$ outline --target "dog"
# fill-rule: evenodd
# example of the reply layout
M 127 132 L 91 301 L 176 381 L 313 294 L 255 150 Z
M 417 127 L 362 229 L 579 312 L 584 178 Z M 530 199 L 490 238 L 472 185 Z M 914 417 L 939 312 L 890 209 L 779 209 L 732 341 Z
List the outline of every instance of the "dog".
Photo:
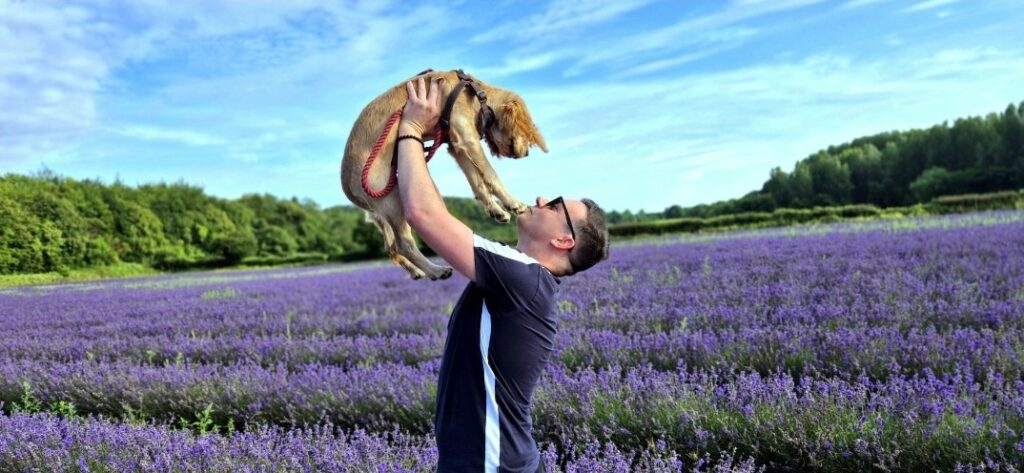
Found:
M 493 156 L 517 158 L 526 157 L 532 145 L 547 153 L 547 147 L 522 98 L 513 92 L 486 84 L 459 70 L 436 72 L 428 70 L 409 80 L 421 77 L 428 81 L 443 77 L 442 99 L 445 106 L 439 126 L 447 125 L 448 152 L 454 157 L 469 182 L 476 200 L 481 202 L 490 216 L 502 224 L 510 221 L 510 211 L 520 215 L 528 207 L 510 195 L 485 156 L 480 140 L 485 140 Z M 452 268 L 433 264 L 418 249 L 410 227 L 405 219 L 397 187 L 383 197 L 372 197 L 364 188 L 363 169 L 390 116 L 397 110 L 403 108 L 408 98 L 404 80 L 370 102 L 360 113 L 349 135 L 341 165 L 341 185 L 345 195 L 352 203 L 366 211 L 368 220 L 373 221 L 381 232 L 387 252 L 394 263 L 402 267 L 415 279 L 426 277 L 432 280 L 446 279 L 452 275 Z M 398 123 L 391 129 L 366 177 L 366 182 L 371 189 L 381 189 L 391 180 L 392 170 L 391 156 L 395 151 Z

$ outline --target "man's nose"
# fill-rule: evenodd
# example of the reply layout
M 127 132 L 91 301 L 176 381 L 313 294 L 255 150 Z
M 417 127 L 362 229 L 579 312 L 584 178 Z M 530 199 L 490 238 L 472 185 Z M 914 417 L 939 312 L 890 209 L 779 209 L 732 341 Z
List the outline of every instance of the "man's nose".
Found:
M 538 196 L 535 202 L 537 207 L 541 207 L 545 205 L 548 201 L 549 200 L 541 196 Z

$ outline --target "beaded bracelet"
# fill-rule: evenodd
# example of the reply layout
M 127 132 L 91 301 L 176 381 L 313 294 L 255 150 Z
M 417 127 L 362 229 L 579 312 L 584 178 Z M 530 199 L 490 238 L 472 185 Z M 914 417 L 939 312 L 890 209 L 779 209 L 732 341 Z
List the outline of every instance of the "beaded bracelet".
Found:
M 406 139 L 412 139 L 417 141 L 420 142 L 421 146 L 424 146 L 424 142 L 423 142 L 422 138 L 412 135 L 399 135 L 396 141 L 396 146 L 401 140 Z

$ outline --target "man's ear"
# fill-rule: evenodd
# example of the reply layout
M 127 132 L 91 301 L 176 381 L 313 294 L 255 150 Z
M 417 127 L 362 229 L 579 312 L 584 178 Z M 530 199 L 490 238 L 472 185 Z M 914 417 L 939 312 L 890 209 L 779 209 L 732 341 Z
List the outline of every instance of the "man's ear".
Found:
M 562 234 L 550 240 L 551 245 L 556 248 L 562 250 L 568 250 L 574 247 L 575 243 L 572 237 L 568 234 Z

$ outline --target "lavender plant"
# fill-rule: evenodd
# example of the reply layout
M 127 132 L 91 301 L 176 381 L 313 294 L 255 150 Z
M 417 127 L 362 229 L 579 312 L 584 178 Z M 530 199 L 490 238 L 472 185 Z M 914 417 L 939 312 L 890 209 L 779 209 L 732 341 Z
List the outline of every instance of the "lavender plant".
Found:
M 558 306 L 559 334 L 550 366 L 534 398 L 535 430 L 549 465 L 564 471 L 963 471 L 1019 471 L 1024 448 L 1024 211 L 927 218 L 655 239 L 616 246 L 608 262 L 563 282 Z M 223 273 L 206 273 L 0 290 L 0 428 L 0 470 L 144 471 L 342 471 L 430 471 L 434 454 L 431 438 L 434 390 L 448 315 L 465 279 L 418 285 L 393 267 L 363 264 Z

